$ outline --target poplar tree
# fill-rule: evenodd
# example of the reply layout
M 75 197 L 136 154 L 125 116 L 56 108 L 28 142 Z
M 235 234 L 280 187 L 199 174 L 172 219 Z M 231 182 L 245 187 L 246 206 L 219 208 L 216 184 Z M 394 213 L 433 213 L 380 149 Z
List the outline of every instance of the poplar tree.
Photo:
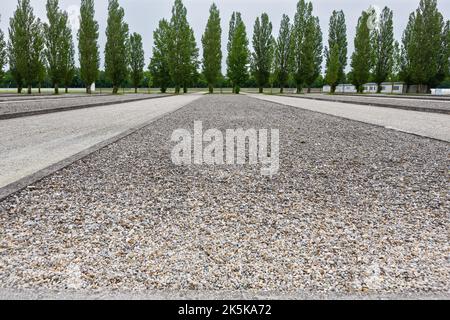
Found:
M 373 34 L 371 38 L 373 40 L 374 64 L 373 77 L 378 86 L 378 92 L 381 92 L 381 83 L 387 80 L 390 75 L 391 75 L 394 61 L 394 41 L 393 18 L 393 12 L 387 7 L 385 7 L 380 15 L 379 26 L 373 30 Z
M 245 25 L 241 18 L 241 14 L 237 12 L 234 12 L 230 22 L 230 27 L 227 64 L 227 74 L 233 86 L 233 93 L 239 94 L 241 86 L 244 84 L 248 77 L 248 69 L 250 54 L 248 47 L 249 43 L 247 36 Z
M 64 59 L 67 52 L 63 52 L 68 49 L 65 45 L 65 36 L 67 36 L 65 30 L 68 18 L 59 8 L 59 0 L 47 0 L 46 8 L 48 23 L 44 23 L 45 45 L 45 54 L 48 67 L 48 74 L 54 88 L 55 95 L 59 93 L 59 86 L 64 80 L 65 72 L 65 63 Z
M 44 32 L 44 28 L 42 22 L 41 24 L 38 18 L 38 23 L 35 32 L 35 36 L 33 44 L 32 53 L 32 62 L 33 72 L 35 75 L 35 80 L 38 85 L 38 92 L 40 95 L 41 91 L 42 83 L 44 82 L 46 74 L 46 63 L 44 55 L 45 45 Z
M 40 60 L 42 53 L 37 51 L 42 50 L 42 46 L 37 44 L 42 41 L 41 34 L 41 21 L 34 16 L 33 9 L 30 4 L 30 0 L 18 0 L 18 4 L 13 16 L 10 20 L 8 48 L 8 58 L 12 75 L 16 82 L 18 87 L 18 93 L 21 93 L 23 86 L 27 86 L 29 95 L 32 91 L 32 83 L 36 80 L 38 73 L 38 67 L 35 63 Z
M 105 47 L 105 72 L 113 87 L 113 94 L 117 94 L 120 86 L 126 80 L 128 72 L 128 55 L 129 27 L 124 21 L 124 10 L 119 5 L 118 0 L 109 0 L 108 13 L 108 17 L 106 33 L 106 37 L 107 39 Z
M 340 75 L 341 68 L 340 55 L 339 45 L 336 43 L 328 54 L 328 58 L 326 74 L 325 79 L 326 83 L 330 85 L 331 89 L 331 93 L 335 93 L 336 88 L 338 84 Z
M 278 37 L 276 42 L 275 49 L 274 68 L 274 72 L 275 78 L 278 82 L 280 86 L 280 93 L 283 93 L 289 77 L 289 72 L 291 52 L 291 29 L 290 20 L 288 16 L 284 14 L 281 23 Z
M 371 67 L 372 67 L 372 52 L 370 36 L 370 32 L 368 24 L 368 20 L 369 16 L 367 12 L 364 11 L 360 17 L 358 21 L 354 43 L 355 50 L 352 56 L 352 60 L 351 64 L 352 70 L 352 77 L 353 83 L 356 87 L 359 93 L 363 92 L 363 85 L 369 80 Z
M 300 0 L 297 5 L 297 10 L 295 15 L 294 24 L 292 35 L 292 46 L 291 48 L 293 56 L 293 71 L 297 89 L 297 93 L 301 93 L 304 85 L 308 85 L 308 92 L 310 86 L 317 78 L 320 73 L 322 58 L 322 35 L 318 18 L 312 15 L 313 9 L 312 3 L 304 0 Z
M 6 43 L 4 39 L 4 34 L 2 30 L 0 28 L 0 82 L 3 78 L 4 74 L 4 68 L 7 63 L 7 56 Z M 0 19 L 1 21 L 1 17 L 0 15 Z
M 160 87 L 162 93 L 166 93 L 167 89 L 170 84 L 171 79 L 170 75 L 169 58 L 169 49 L 168 40 L 171 34 L 170 26 L 167 20 L 163 19 L 159 22 L 158 28 L 154 31 L 153 35 L 154 41 L 153 52 L 149 68 L 153 80 L 153 84 Z
M 68 89 L 72 84 L 75 73 L 75 52 L 71 27 L 68 20 L 67 14 L 68 13 L 64 12 L 66 22 L 66 26 L 63 30 L 63 40 L 62 45 L 63 51 L 62 60 L 62 66 L 63 82 L 65 89 L 65 93 L 68 93 Z
M 80 68 L 80 76 L 86 88 L 86 93 L 91 94 L 91 85 L 97 80 L 99 71 L 100 62 L 98 42 L 99 32 L 99 25 L 94 19 L 95 14 L 94 1 L 92 0 L 81 0 L 80 13 L 80 28 L 78 31 L 78 44 Z
M 403 60 L 404 60 L 402 73 L 405 79 L 412 83 L 417 84 L 417 93 L 424 92 L 426 88 L 434 85 L 441 81 L 439 71 L 443 63 L 442 57 L 439 53 L 442 49 L 442 36 L 444 25 L 443 16 L 438 10 L 436 0 L 421 0 L 418 9 L 410 15 L 410 19 L 403 37 Z
M 144 77 L 143 68 L 144 70 L 145 62 L 144 52 L 141 34 L 133 33 L 130 37 L 130 62 L 131 80 L 133 85 L 135 89 L 135 93 L 138 93 L 138 88 Z
M 273 60 L 274 43 L 275 41 L 272 35 L 272 25 L 267 14 L 263 13 L 261 17 L 257 17 L 254 27 L 253 38 L 253 48 L 254 52 L 252 53 L 251 68 L 257 84 L 259 88 L 259 93 L 263 93 L 264 88 L 269 82 Z
M 172 9 L 172 17 L 170 23 L 169 52 L 169 64 L 171 79 L 175 86 L 175 93 L 180 93 L 181 86 L 183 88 L 183 92 L 187 94 L 187 88 L 188 84 L 192 83 L 197 72 L 198 64 L 198 51 L 193 30 L 190 26 L 187 20 L 187 11 L 181 0 L 176 0 Z
M 202 40 L 203 50 L 203 73 L 208 84 L 210 94 L 214 92 L 214 86 L 216 85 L 221 73 L 222 60 L 221 39 L 222 30 L 221 25 L 220 13 L 216 5 L 213 3 L 210 9 L 210 14 Z
M 339 56 L 339 67 L 338 78 L 337 82 L 345 82 L 345 69 L 347 65 L 348 44 L 347 39 L 347 31 L 346 24 L 345 15 L 343 11 L 338 11 L 334 10 L 330 18 L 329 25 L 329 30 L 328 47 L 325 49 L 326 67 L 328 70 L 331 57 L 331 51 L 335 45 Z M 334 92 L 335 87 L 330 84 L 332 87 L 332 91 Z

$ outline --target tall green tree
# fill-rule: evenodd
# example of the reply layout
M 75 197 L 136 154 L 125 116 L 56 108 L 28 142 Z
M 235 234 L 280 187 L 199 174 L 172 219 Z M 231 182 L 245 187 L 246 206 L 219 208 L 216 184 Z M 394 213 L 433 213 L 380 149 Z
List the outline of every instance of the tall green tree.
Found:
M 328 58 L 326 74 L 325 79 L 326 83 L 330 85 L 331 89 L 331 93 L 335 93 L 335 90 L 339 82 L 340 73 L 341 69 L 341 63 L 339 57 L 340 59 L 339 53 L 340 55 L 339 44 L 335 43 L 328 55 Z
M 169 38 L 169 64 L 171 79 L 175 86 L 175 93 L 179 93 L 182 86 L 185 94 L 187 91 L 187 87 L 194 79 L 197 74 L 198 64 L 198 51 L 193 30 L 190 26 L 187 20 L 187 11 L 181 0 L 176 0 L 172 9 L 172 17 L 170 23 L 170 28 L 171 34 Z
M 68 53 L 63 51 L 68 49 L 65 45 L 66 40 L 65 38 L 66 34 L 65 30 L 68 18 L 59 7 L 59 0 L 47 0 L 46 6 L 48 23 L 44 23 L 45 45 L 45 53 L 48 69 L 48 74 L 54 88 L 55 94 L 59 94 L 59 85 L 63 82 L 65 65 L 63 60 Z
M 249 43 L 244 22 L 242 21 L 240 13 L 234 11 L 230 23 L 229 46 L 227 62 L 227 75 L 233 87 L 233 93 L 239 94 L 241 86 L 243 85 L 248 78 L 248 70 L 250 55 L 248 47 Z
M 372 49 L 370 37 L 370 30 L 368 24 L 369 14 L 364 11 L 360 17 L 358 21 L 354 43 L 355 50 L 352 56 L 351 66 L 352 68 L 352 81 L 355 86 L 359 92 L 363 92 L 363 85 L 368 81 L 370 77 L 370 73 L 372 66 Z
M 210 9 L 210 14 L 202 40 L 203 50 L 203 73 L 208 83 L 209 90 L 210 94 L 214 92 L 214 86 L 216 85 L 221 73 L 222 61 L 221 38 L 222 33 L 220 13 L 216 5 L 213 3 Z
M 307 2 L 304 0 L 300 0 L 297 5 L 297 10 L 295 15 L 294 24 L 292 35 L 292 44 L 291 49 L 293 53 L 293 73 L 297 88 L 297 93 L 301 93 L 305 84 L 309 88 L 311 85 L 317 78 L 320 73 L 322 58 L 322 34 L 318 18 L 313 16 L 313 6 L 311 2 Z
M 45 40 L 44 27 L 42 23 L 38 23 L 33 44 L 32 53 L 32 65 L 34 69 L 33 72 L 35 75 L 35 80 L 38 85 L 38 92 L 41 93 L 41 88 L 46 76 L 46 61 L 44 56 L 45 44 Z
M 345 15 L 343 11 L 338 11 L 334 10 L 330 18 L 329 25 L 329 31 L 328 46 L 325 50 L 326 66 L 327 71 L 330 63 L 332 49 L 336 46 L 336 50 L 338 51 L 339 59 L 339 64 L 338 69 L 339 69 L 337 82 L 343 82 L 346 80 L 345 69 L 347 65 L 348 51 L 347 31 Z M 335 86 L 330 84 L 332 87 L 332 92 L 334 92 Z
M 0 81 L 4 80 L 3 79 L 4 73 L 4 68 L 7 62 L 7 56 L 6 43 L 4 39 L 4 34 L 2 30 L 0 30 Z M 1 17 L 0 15 L 0 19 L 1 21 Z
M 373 30 L 373 34 L 371 38 L 373 41 L 374 62 L 373 77 L 378 86 L 378 92 L 381 92 L 381 83 L 387 80 L 392 73 L 394 54 L 394 42 L 393 15 L 393 11 L 387 7 L 385 7 L 380 16 L 378 27 Z
M 450 77 L 450 20 L 448 20 L 444 29 L 443 36 L 443 41 L 444 45 L 443 47 L 444 51 L 444 55 L 443 59 L 444 63 L 444 73 L 446 77 Z
M 94 0 L 81 0 L 80 13 L 80 27 L 78 31 L 78 44 L 80 68 L 80 76 L 86 88 L 86 93 L 91 94 L 91 86 L 97 79 L 99 74 L 100 60 L 98 43 L 99 31 L 99 27 L 98 23 L 94 18 L 95 15 Z
M 400 68 L 399 79 L 405 82 L 409 88 L 409 86 L 413 80 L 413 68 L 412 64 L 413 58 L 419 44 L 415 43 L 414 39 L 416 31 L 415 28 L 415 24 L 416 16 L 414 12 L 409 15 L 408 23 L 403 33 L 402 40 L 401 52 L 400 63 Z
M 167 20 L 163 19 L 159 22 L 158 28 L 153 32 L 154 41 L 153 52 L 149 68 L 153 80 L 153 84 L 160 87 L 162 93 L 166 93 L 167 89 L 171 82 L 169 62 L 169 41 L 171 33 L 170 26 Z
M 41 56 L 42 52 L 35 52 L 42 47 L 36 44 L 41 41 L 41 21 L 35 17 L 29 0 L 18 0 L 18 4 L 13 16 L 10 20 L 8 48 L 8 58 L 12 75 L 18 86 L 18 93 L 21 93 L 24 85 L 28 87 L 28 93 L 31 94 L 32 90 L 32 83 L 36 80 L 38 73 L 38 67 L 35 63 L 37 59 L 36 56 Z
M 404 34 L 403 40 L 404 44 L 404 63 L 405 69 L 403 73 L 411 83 L 417 84 L 417 92 L 425 92 L 427 88 L 437 84 L 442 80 L 442 75 L 439 71 L 443 62 L 440 53 L 442 49 L 442 35 L 444 27 L 443 15 L 438 10 L 436 0 L 421 0 L 418 9 L 410 15 L 410 20 Z
M 64 12 L 66 23 L 65 27 L 62 30 L 63 37 L 62 46 L 62 64 L 63 84 L 65 88 L 65 93 L 68 93 L 68 88 L 72 85 L 76 70 L 75 65 L 75 52 L 72 31 L 67 14 L 67 12 Z
M 253 50 L 251 62 L 251 68 L 257 84 L 259 88 L 259 92 L 263 93 L 264 88 L 269 82 L 271 74 L 271 69 L 273 64 L 274 46 L 275 41 L 272 35 L 272 25 L 267 14 L 263 13 L 261 17 L 257 17 L 254 27 L 253 38 Z
M 289 77 L 291 50 L 291 28 L 289 16 L 284 13 L 281 23 L 278 37 L 276 43 L 275 47 L 274 70 L 274 76 L 275 80 L 279 83 L 280 87 L 280 93 L 283 93 Z
M 105 47 L 105 70 L 107 77 L 111 80 L 113 88 L 113 94 L 117 94 L 120 87 L 126 79 L 128 74 L 128 52 L 129 30 L 128 24 L 124 23 L 124 10 L 119 5 L 118 0 L 109 0 L 108 13 L 108 17 L 106 33 L 106 37 L 107 39 Z
M 136 93 L 138 92 L 138 88 L 144 77 L 145 57 L 141 35 L 137 34 L 138 33 L 133 33 L 130 37 L 130 60 L 131 80 Z

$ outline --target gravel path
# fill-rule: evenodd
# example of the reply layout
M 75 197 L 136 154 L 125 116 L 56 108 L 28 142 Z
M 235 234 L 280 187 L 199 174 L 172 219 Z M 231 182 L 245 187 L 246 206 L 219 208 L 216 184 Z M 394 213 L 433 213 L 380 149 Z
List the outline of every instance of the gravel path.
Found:
M 450 114 L 450 101 L 444 101 L 425 99 L 394 98 L 380 97 L 356 96 L 328 95 L 318 94 L 309 94 L 305 95 L 287 95 L 293 97 L 307 99 L 311 99 L 325 101 L 339 102 L 356 103 L 377 105 L 401 109 L 404 108 L 412 109 L 418 111 L 430 112 L 445 113 Z
M 186 96 L 167 97 L 163 99 L 153 99 L 107 106 L 34 116 L 0 121 L 0 178 L 0 188 L 36 172 L 86 149 L 94 145 L 151 120 L 166 113 L 174 110 L 199 98 L 199 95 L 184 95 Z
M 329 101 L 321 101 L 305 99 L 301 99 L 285 96 L 261 95 L 248 95 L 250 96 L 259 99 L 319 112 L 377 125 L 396 130 L 450 142 L 450 115 L 433 113 L 429 113 L 387 108 L 343 103 L 337 103 Z
M 450 96 L 446 95 L 407 95 L 385 94 L 362 94 L 364 95 L 358 94 L 344 94 L 336 93 L 335 95 L 347 97 L 347 96 L 352 97 L 360 97 L 365 98 L 363 97 L 372 98 L 378 98 L 399 99 L 406 99 L 427 100 L 450 101 Z
M 279 292 L 301 292 L 355 294 L 419 294 L 430 293 L 448 296 L 450 286 L 449 251 L 448 144 L 353 121 L 240 96 L 207 96 L 118 142 L 70 166 L 0 203 L 0 287 L 18 289 L 86 290 L 142 292 L 146 290 L 273 290 Z M 271 179 L 261 176 L 258 166 L 203 166 L 177 167 L 170 162 L 172 131 L 178 128 L 192 129 L 194 120 L 204 120 L 204 128 L 280 128 L 281 167 L 279 175 Z
M 56 98 L 49 98 L 51 99 L 42 98 L 31 100 L 9 101 L 0 102 L 0 116 L 7 115 L 12 115 L 27 112 L 33 112 L 43 110 L 59 109 L 60 108 L 72 108 L 80 106 L 85 107 L 91 105 L 103 104 L 116 102 L 119 103 L 127 101 L 135 101 L 158 96 L 157 94 L 152 95 L 144 94 L 130 94 L 128 95 L 106 95 L 84 96 Z

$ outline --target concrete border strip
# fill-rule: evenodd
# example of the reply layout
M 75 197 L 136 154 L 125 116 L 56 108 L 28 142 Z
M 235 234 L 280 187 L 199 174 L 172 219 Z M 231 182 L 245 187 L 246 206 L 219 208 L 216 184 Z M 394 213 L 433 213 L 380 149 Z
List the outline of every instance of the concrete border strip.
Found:
M 117 135 L 92 146 L 78 153 L 27 176 L 12 183 L 4 187 L 0 188 L 0 203 L 12 195 L 41 180 L 90 155 L 98 151 L 129 136 L 146 127 L 166 116 L 170 115 L 191 104 L 193 102 L 190 102 L 171 111 L 158 116 L 138 126 L 131 128 Z
M 146 100 L 168 97 L 173 96 L 168 94 L 160 94 L 148 97 L 144 97 L 129 99 L 121 101 L 112 101 L 97 103 L 81 105 L 72 106 L 56 108 L 48 109 L 44 109 L 32 111 L 19 112 L 6 114 L 0 114 L 0 120 L 6 120 L 25 117 L 62 112 L 77 110 L 90 108 L 104 106 L 120 104 Z
M 359 105 L 363 105 L 379 107 L 395 109 L 400 109 L 405 110 L 422 112 L 429 113 L 434 113 L 445 114 L 450 115 L 450 108 L 447 110 L 443 109 L 429 108 L 425 108 L 410 106 L 400 106 L 384 103 L 365 102 L 349 101 L 335 101 L 319 97 L 310 97 L 303 95 L 297 95 L 286 94 L 278 96 L 303 99 L 307 99 L 311 100 L 341 103 Z

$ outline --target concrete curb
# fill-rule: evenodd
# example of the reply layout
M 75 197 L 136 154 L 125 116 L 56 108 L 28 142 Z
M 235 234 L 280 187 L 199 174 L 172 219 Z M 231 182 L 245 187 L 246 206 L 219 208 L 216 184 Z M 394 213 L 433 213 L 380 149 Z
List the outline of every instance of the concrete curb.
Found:
M 76 110 L 104 106 L 140 101 L 167 97 L 172 95 L 165 95 L 161 94 L 156 96 L 136 98 L 119 101 L 110 101 L 106 102 L 89 104 L 64 107 L 50 109 L 46 109 L 31 111 L 21 112 L 6 114 L 0 114 L 0 120 L 5 120 L 38 115 L 48 114 Z
M 76 154 L 25 177 L 2 188 L 0 188 L 0 202 L 4 201 L 7 198 L 17 192 L 25 188 L 66 167 L 104 148 L 125 138 L 150 125 L 154 122 L 164 117 L 176 112 L 191 103 L 189 103 L 174 110 L 156 117 L 138 126 L 129 129 L 120 134 L 92 146 Z
M 425 108 L 409 106 L 400 106 L 384 103 L 363 102 L 349 101 L 335 101 L 323 98 L 317 97 L 311 97 L 298 95 L 278 95 L 280 96 L 312 100 L 329 102 L 340 103 L 359 105 L 363 105 L 380 107 L 405 110 L 422 112 L 429 113 L 434 113 L 445 114 L 450 115 L 450 110 L 431 108 Z

